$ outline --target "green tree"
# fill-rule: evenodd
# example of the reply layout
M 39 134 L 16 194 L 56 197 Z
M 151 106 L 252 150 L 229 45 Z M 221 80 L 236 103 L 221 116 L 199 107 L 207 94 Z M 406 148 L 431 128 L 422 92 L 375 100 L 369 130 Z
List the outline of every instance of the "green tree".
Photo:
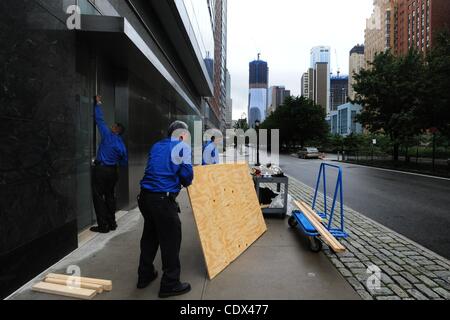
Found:
M 235 131 L 236 130 L 240 130 L 241 128 L 244 132 L 246 131 L 250 128 L 249 127 L 247 119 L 239 119 L 234 126 Z
M 400 145 L 404 143 L 420 132 L 422 124 L 416 113 L 421 103 L 417 93 L 423 91 L 424 64 L 422 55 L 412 50 L 406 56 L 395 57 L 390 51 L 376 55 L 370 69 L 363 70 L 355 76 L 356 83 L 353 88 L 358 92 L 355 102 L 363 106 L 363 109 L 357 120 L 372 133 L 378 133 L 383 132 L 389 136 L 393 145 L 393 157 L 396 162 L 399 158 Z
M 445 30 L 438 34 L 435 40 L 435 46 L 427 55 L 426 59 L 425 70 L 424 85 L 420 93 L 422 102 L 420 110 L 418 110 L 418 115 L 422 121 L 424 130 L 434 129 L 444 135 L 450 138 L 450 34 L 449 30 Z
M 325 113 L 324 109 L 313 102 L 303 97 L 288 97 L 285 101 L 277 110 L 268 117 L 262 125 L 262 129 L 279 129 L 281 144 L 291 148 L 299 145 L 303 147 L 309 143 L 327 140 L 328 126 L 325 120 Z

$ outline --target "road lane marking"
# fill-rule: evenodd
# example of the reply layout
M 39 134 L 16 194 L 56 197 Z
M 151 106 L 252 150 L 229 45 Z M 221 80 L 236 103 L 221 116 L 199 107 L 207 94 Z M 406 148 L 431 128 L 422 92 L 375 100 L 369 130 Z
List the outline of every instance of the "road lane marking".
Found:
M 401 171 L 389 169 L 362 165 L 358 164 L 348 163 L 339 162 L 337 163 L 344 164 L 350 166 L 357 166 L 376 170 L 390 172 L 403 174 L 417 176 L 422 177 L 435 179 L 447 181 L 450 181 L 450 178 L 441 177 L 428 175 L 410 172 Z M 338 162 L 336 161 L 330 161 L 333 162 Z M 327 162 L 331 162 L 329 161 L 324 161 Z

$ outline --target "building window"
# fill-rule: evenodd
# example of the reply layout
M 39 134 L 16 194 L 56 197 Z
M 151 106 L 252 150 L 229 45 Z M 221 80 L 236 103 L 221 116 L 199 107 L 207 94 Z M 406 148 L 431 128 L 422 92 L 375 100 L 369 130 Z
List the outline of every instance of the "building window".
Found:
M 96 7 L 94 3 L 95 3 L 95 1 L 85 0 L 77 0 L 77 4 L 79 7 L 81 11 L 81 14 L 90 15 L 100 15 L 100 13 L 98 9 Z
M 356 119 L 357 113 L 356 111 L 352 111 L 351 114 L 351 133 L 356 133 L 357 129 L 356 131 Z
M 340 133 L 341 135 L 345 135 L 348 134 L 348 109 L 346 108 L 339 111 L 340 125 Z

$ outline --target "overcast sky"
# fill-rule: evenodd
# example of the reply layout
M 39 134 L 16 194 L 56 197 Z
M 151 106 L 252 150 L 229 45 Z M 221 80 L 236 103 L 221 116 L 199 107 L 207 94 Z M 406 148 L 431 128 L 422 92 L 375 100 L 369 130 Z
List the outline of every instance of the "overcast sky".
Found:
M 249 62 L 256 59 L 257 53 L 261 52 L 261 59 L 267 61 L 269 65 L 269 86 L 278 85 L 283 85 L 295 95 L 300 95 L 301 77 L 310 64 L 310 50 L 313 46 L 322 45 L 332 46 L 331 65 L 334 74 L 339 66 L 342 74 L 348 74 L 349 52 L 354 45 L 364 43 L 364 32 L 366 21 L 373 9 L 373 0 L 228 0 L 228 66 L 232 79 L 233 119 L 239 119 L 243 112 L 247 113 L 248 103 L 248 66 Z

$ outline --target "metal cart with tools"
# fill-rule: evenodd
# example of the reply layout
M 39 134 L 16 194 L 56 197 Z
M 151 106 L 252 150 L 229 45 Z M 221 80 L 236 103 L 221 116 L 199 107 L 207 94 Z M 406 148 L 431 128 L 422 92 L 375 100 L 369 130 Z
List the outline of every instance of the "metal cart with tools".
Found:
M 259 200 L 260 194 L 261 185 L 272 184 L 277 184 L 277 191 L 279 194 L 282 190 L 283 185 L 283 208 L 263 208 L 262 210 L 264 215 L 268 217 L 278 217 L 283 219 L 287 217 L 288 203 L 289 181 L 289 177 L 274 177 L 258 176 L 254 176 L 254 181 L 257 194 Z

